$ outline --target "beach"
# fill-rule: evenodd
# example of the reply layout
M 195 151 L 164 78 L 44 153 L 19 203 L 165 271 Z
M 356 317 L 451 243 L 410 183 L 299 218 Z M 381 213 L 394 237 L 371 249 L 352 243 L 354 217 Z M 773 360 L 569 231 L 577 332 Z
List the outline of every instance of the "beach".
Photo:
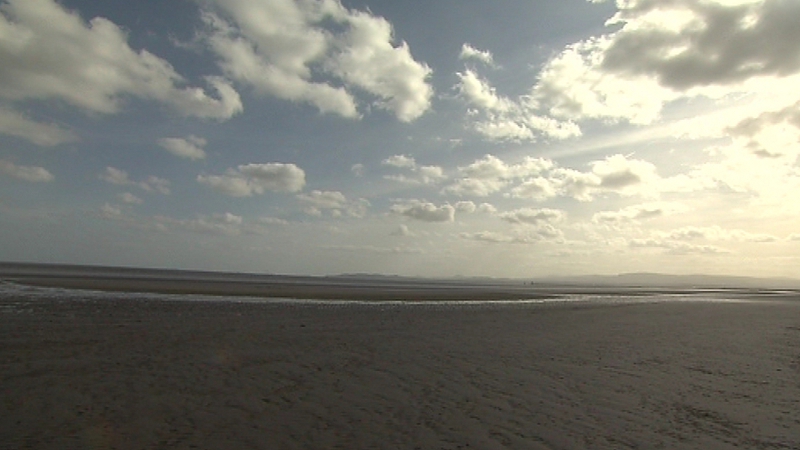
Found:
M 182 301 L 179 296 L 46 291 L 46 297 L 3 294 L 0 328 L 3 400 L 0 438 L 3 448 L 60 449 L 108 448 L 399 449 L 578 449 L 621 448 L 718 449 L 739 448 L 788 449 L 800 447 L 800 304 L 793 296 L 731 301 L 660 297 L 619 303 L 606 300 L 512 304 L 387 303 L 261 302 L 208 297 Z

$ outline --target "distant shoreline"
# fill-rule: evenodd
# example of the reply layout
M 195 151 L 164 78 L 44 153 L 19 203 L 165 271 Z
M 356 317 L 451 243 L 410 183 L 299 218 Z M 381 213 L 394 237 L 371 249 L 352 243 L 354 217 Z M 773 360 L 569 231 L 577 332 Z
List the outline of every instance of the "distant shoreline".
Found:
M 0 263 L 0 280 L 31 286 L 121 292 L 138 292 L 172 294 L 186 294 L 332 300 L 401 300 L 405 301 L 549 299 L 574 294 L 605 295 L 706 294 L 746 297 L 773 292 L 769 289 L 747 288 L 715 288 L 594 285 L 547 284 L 543 283 L 529 284 L 522 281 L 472 279 L 456 280 L 442 280 L 368 275 L 329 277 L 267 275 L 194 271 L 19 263 Z

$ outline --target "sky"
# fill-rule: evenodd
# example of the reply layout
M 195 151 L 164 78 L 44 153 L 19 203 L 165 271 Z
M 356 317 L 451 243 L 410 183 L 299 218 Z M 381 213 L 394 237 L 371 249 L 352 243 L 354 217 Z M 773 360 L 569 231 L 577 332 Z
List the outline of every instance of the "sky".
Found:
M 4 0 L 0 2 L 0 260 L 320 275 L 348 273 L 374 273 L 432 277 L 481 276 L 517 278 L 634 272 L 689 273 L 792 277 L 800 271 L 800 2 L 793 0 L 440 0 L 423 2 L 407 0 Z

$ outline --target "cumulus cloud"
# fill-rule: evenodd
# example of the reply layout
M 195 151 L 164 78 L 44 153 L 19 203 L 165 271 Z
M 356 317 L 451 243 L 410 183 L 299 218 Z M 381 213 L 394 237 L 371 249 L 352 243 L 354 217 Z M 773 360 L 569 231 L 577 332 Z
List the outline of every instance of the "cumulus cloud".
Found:
M 130 204 L 142 204 L 143 200 L 139 197 L 129 192 L 126 192 L 119 195 L 120 200 L 125 203 Z
M 800 18 L 800 4 L 788 1 L 737 1 L 683 0 L 670 1 L 636 0 L 616 3 L 619 11 L 607 24 L 613 31 L 569 46 L 545 65 L 531 94 L 536 106 L 558 117 L 573 119 L 595 118 L 645 124 L 657 119 L 665 103 L 684 97 L 705 96 L 715 98 L 735 92 L 752 91 L 752 80 L 767 80 L 790 76 L 800 72 L 800 32 L 795 25 Z
M 362 177 L 364 175 L 365 171 L 365 166 L 359 163 L 352 166 L 351 167 L 351 171 L 354 175 L 358 177 Z
M 185 138 L 162 138 L 157 141 L 160 146 L 169 152 L 179 157 L 194 160 L 204 159 L 207 155 L 203 149 L 207 143 L 206 139 L 191 135 Z
M 113 205 L 106 202 L 101 208 L 100 215 L 104 218 L 113 220 L 121 218 L 123 213 L 121 207 L 117 205 Z
M 493 55 L 490 51 L 480 50 L 474 47 L 468 43 L 464 43 L 462 46 L 461 51 L 459 55 L 459 60 L 473 60 L 478 61 L 491 67 L 495 66 Z
M 744 119 L 725 130 L 732 136 L 740 140 L 739 145 L 747 149 L 757 156 L 768 158 L 784 158 L 792 164 L 800 154 L 800 102 L 791 105 L 776 111 L 767 111 L 755 116 Z
M 680 180 L 663 179 L 658 176 L 655 166 L 648 162 L 617 154 L 590 163 L 591 170 L 584 172 L 573 169 L 559 167 L 549 159 L 527 157 L 517 164 L 509 164 L 492 155 L 487 155 L 467 166 L 459 167 L 459 173 L 464 177 L 456 179 L 451 185 L 444 188 L 442 192 L 463 196 L 469 195 L 484 197 L 503 190 L 514 182 L 520 180 L 516 186 L 510 189 L 506 195 L 515 198 L 528 198 L 541 201 L 558 196 L 569 196 L 582 201 L 590 201 L 599 193 L 614 193 L 626 196 L 638 195 L 655 196 L 661 191 L 678 188 Z
M 455 73 L 460 80 L 454 87 L 459 97 L 469 105 L 471 114 L 472 128 L 485 138 L 491 141 L 532 141 L 538 133 L 554 139 L 565 139 L 581 135 L 579 127 L 574 123 L 569 121 L 563 121 L 550 117 L 546 117 L 536 113 L 530 102 L 525 97 L 516 101 L 497 94 L 496 89 L 486 80 L 481 78 L 472 70 L 467 69 L 463 72 Z
M 488 154 L 466 166 L 457 168 L 462 177 L 446 188 L 442 192 L 463 196 L 470 195 L 484 197 L 501 190 L 510 183 L 510 180 L 535 176 L 553 167 L 554 163 L 548 159 L 525 157 L 521 162 L 514 164 L 508 164 L 493 155 Z
M 412 169 L 416 168 L 416 162 L 414 158 L 406 155 L 394 155 L 382 161 L 382 165 L 390 166 L 398 168 L 407 168 Z
M 533 225 L 538 225 L 559 222 L 563 220 L 567 215 L 564 211 L 546 208 L 539 209 L 529 208 L 523 208 L 515 210 L 501 213 L 498 216 L 503 220 L 512 224 Z
M 17 165 L 9 161 L 0 159 L 0 174 L 12 177 L 22 181 L 33 182 L 50 182 L 54 180 L 54 176 L 49 171 L 42 167 L 34 166 L 25 166 Z
M 267 191 L 282 192 L 298 192 L 305 186 L 305 172 L 294 164 L 274 163 L 254 164 L 239 165 L 236 169 L 230 168 L 222 175 L 198 175 L 197 181 L 210 187 L 224 194 L 235 197 L 247 197 L 257 194 L 262 194 Z
M 154 220 L 162 229 L 176 229 L 199 233 L 208 234 L 234 236 L 242 234 L 244 222 L 243 217 L 228 212 L 209 216 L 205 215 L 200 215 L 193 219 L 179 219 L 163 216 L 155 216 Z
M 383 165 L 393 167 L 407 171 L 409 173 L 386 175 L 384 178 L 400 182 L 412 184 L 435 184 L 445 179 L 444 171 L 441 167 L 432 165 L 424 166 L 420 166 L 413 157 L 405 155 L 394 155 L 382 161 Z
M 337 0 L 317 2 L 297 2 L 289 0 L 266 0 L 258 2 L 243 0 L 212 0 L 213 7 L 205 12 L 204 19 L 208 27 L 207 41 L 220 59 L 220 64 L 227 75 L 254 88 L 257 92 L 295 102 L 312 104 L 321 111 L 352 118 L 360 117 L 354 91 L 370 94 L 374 106 L 392 112 L 399 120 L 407 122 L 419 118 L 429 107 L 433 90 L 427 80 L 432 71 L 426 64 L 415 61 L 406 42 L 395 43 L 391 24 L 384 19 L 362 11 L 348 9 Z
M 129 174 L 125 171 L 114 167 L 108 166 L 99 176 L 100 179 L 114 185 L 125 186 L 136 186 L 148 192 L 157 192 L 166 195 L 170 194 L 170 183 L 168 180 L 154 176 L 150 176 L 146 179 L 138 182 L 130 179 Z
M 634 223 L 638 223 L 643 220 L 653 219 L 681 212 L 685 212 L 688 209 L 683 205 L 679 203 L 663 202 L 653 202 L 636 205 L 626 207 L 616 211 L 602 211 L 594 214 L 592 217 L 592 223 L 613 226 L 619 226 Z
M 705 240 L 719 240 L 762 243 L 777 242 L 779 239 L 775 236 L 764 233 L 753 233 L 739 229 L 726 229 L 716 226 L 702 227 L 690 226 L 659 233 L 660 236 L 674 240 L 680 241 Z
M 98 16 L 87 23 L 77 14 L 50 0 L 8 0 L 0 11 L 0 29 L 6 30 L 0 36 L 0 54 L 4 63 L 0 67 L 0 98 L 11 101 L 34 99 L 57 99 L 95 113 L 113 113 L 119 110 L 122 99 L 129 96 L 162 102 L 184 115 L 204 118 L 227 119 L 243 110 L 239 95 L 226 81 L 217 77 L 206 77 L 206 83 L 215 93 L 211 96 L 203 88 L 187 86 L 186 80 L 178 74 L 168 62 L 145 50 L 136 51 L 129 46 L 126 33 L 111 21 Z M 63 140 L 67 135 L 56 133 L 55 141 Z
M 559 168 L 552 171 L 550 175 L 552 181 L 563 195 L 567 195 L 581 201 L 591 201 L 598 193 L 614 193 L 627 196 L 637 195 L 654 196 L 658 193 L 660 179 L 657 174 L 655 166 L 647 161 L 632 159 L 620 154 L 616 154 L 590 163 L 592 169 L 588 172 L 581 172 L 573 169 Z
M 13 110 L 0 106 L 0 134 L 4 134 L 20 138 L 28 141 L 40 146 L 50 147 L 69 142 L 76 141 L 78 138 L 72 131 L 54 124 L 41 123 L 34 121 L 22 114 Z
M 415 237 L 416 235 L 415 233 L 410 230 L 408 226 L 404 224 L 400 224 L 397 229 L 391 232 L 392 237 L 393 236 L 406 237 Z
M 463 239 L 482 242 L 493 243 L 532 244 L 544 241 L 558 242 L 562 242 L 564 238 L 563 232 L 548 224 L 544 224 L 536 227 L 529 227 L 514 234 L 508 234 L 500 232 L 490 231 L 466 232 L 461 232 L 458 236 Z
M 353 217 L 364 217 L 370 204 L 366 199 L 359 199 L 355 201 L 349 201 L 344 194 L 338 191 L 326 191 L 314 190 L 307 193 L 298 194 L 297 198 L 307 206 L 306 212 L 312 215 L 320 215 L 323 210 L 328 211 L 334 216 L 338 217 L 344 214 Z
M 455 213 L 456 209 L 452 206 L 448 204 L 438 206 L 432 203 L 418 200 L 412 200 L 395 204 L 390 208 L 390 212 L 417 220 L 425 222 L 453 222 L 455 219 Z
M 690 244 L 685 242 L 673 241 L 662 239 L 651 238 L 647 239 L 630 239 L 627 245 L 631 248 L 638 248 L 645 249 L 649 248 L 660 249 L 669 254 L 678 255 L 694 254 L 709 255 L 716 255 L 730 253 L 728 250 L 715 246 L 709 245 L 700 245 Z

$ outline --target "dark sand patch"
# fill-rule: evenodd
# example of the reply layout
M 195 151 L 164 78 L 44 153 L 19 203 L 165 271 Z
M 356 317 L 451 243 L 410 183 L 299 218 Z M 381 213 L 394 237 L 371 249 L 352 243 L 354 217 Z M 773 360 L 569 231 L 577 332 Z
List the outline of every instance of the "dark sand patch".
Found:
M 338 307 L 212 302 L 171 302 L 146 300 L 67 302 L 41 301 L 20 305 L 5 297 L 0 314 L 0 368 L 3 397 L 0 407 L 0 447 L 5 448 L 66 449 L 90 448 L 319 449 L 395 448 L 400 449 L 583 449 L 616 448 L 714 449 L 800 449 L 800 303 L 788 301 L 741 303 L 664 303 L 629 305 L 558 305 L 468 308 Z

